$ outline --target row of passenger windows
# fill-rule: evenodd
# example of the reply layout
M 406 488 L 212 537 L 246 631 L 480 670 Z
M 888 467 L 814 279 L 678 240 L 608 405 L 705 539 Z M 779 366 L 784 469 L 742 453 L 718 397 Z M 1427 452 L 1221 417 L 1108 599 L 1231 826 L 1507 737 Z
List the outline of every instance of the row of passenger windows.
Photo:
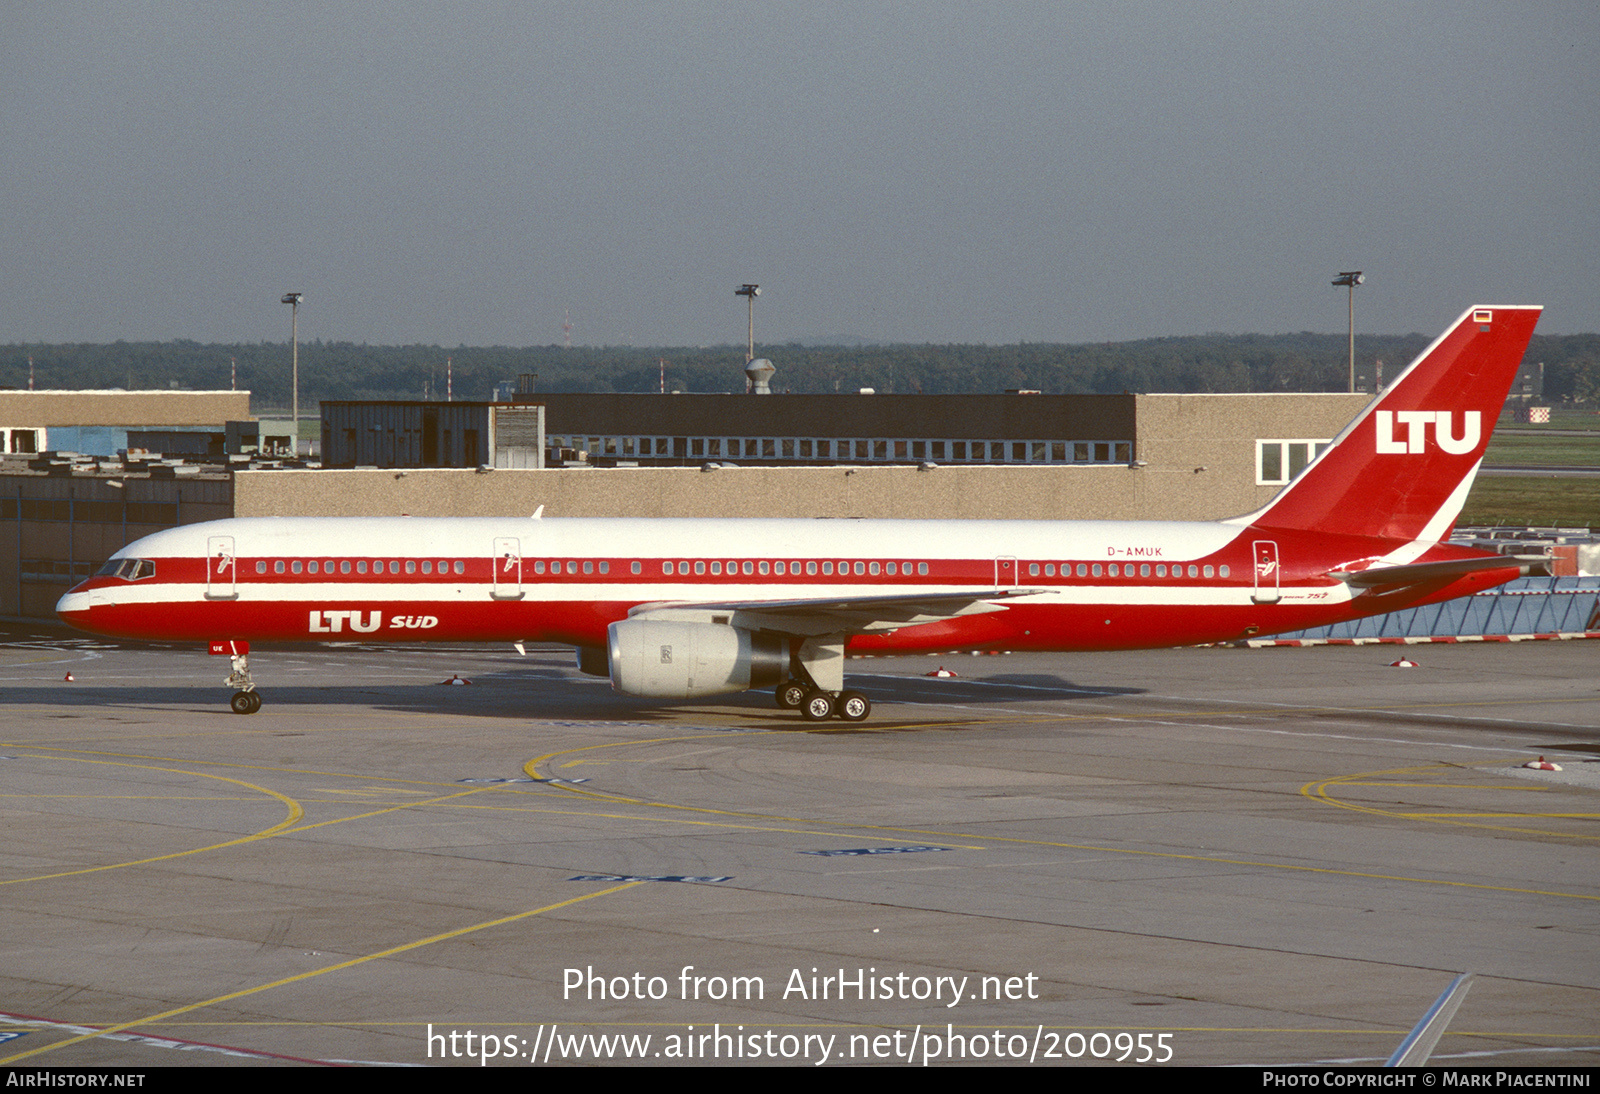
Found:
M 831 561 L 744 561 L 730 560 L 725 563 L 718 561 L 675 562 L 667 561 L 662 563 L 662 572 L 667 575 L 690 575 L 692 566 L 694 574 L 729 575 L 754 575 L 799 576 L 803 573 L 808 576 L 822 575 L 831 576 L 835 574 L 835 562 Z M 863 561 L 840 560 L 837 564 L 837 572 L 840 576 L 851 574 L 864 575 L 928 575 L 928 563 Z M 639 563 L 634 563 L 634 572 L 639 573 Z
M 399 574 L 403 572 L 407 574 L 450 574 L 463 575 L 466 566 L 462 560 L 414 560 L 371 560 L 370 569 L 371 574 Z M 364 560 L 278 560 L 272 563 L 272 572 L 278 574 L 290 573 L 369 574 L 369 561 Z M 268 562 L 256 561 L 255 568 L 257 574 L 268 573 Z
M 1160 578 L 1169 577 L 1169 568 L 1167 564 L 1127 563 L 1094 564 L 1076 563 L 1075 568 L 1076 576 L 1149 577 L 1154 576 Z M 1209 579 L 1214 577 L 1229 578 L 1231 571 L 1227 564 L 1220 566 L 1188 564 L 1187 576 L 1191 578 L 1202 577 Z M 1180 578 L 1185 576 L 1185 566 L 1177 564 L 1170 566 L 1170 577 Z M 1058 569 L 1054 563 L 1044 563 L 1042 576 L 1055 577 Z M 1065 577 L 1073 575 L 1074 563 L 1060 563 L 1060 576 Z M 1029 576 L 1038 577 L 1041 573 L 1041 564 L 1031 563 L 1029 567 Z

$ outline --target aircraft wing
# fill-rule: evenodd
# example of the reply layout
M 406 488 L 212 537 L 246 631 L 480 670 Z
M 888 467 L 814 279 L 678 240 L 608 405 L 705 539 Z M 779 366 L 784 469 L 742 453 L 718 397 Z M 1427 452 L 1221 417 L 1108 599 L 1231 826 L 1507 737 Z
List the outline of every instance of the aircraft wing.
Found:
M 1373 568 L 1357 571 L 1332 571 L 1327 575 L 1357 589 L 1395 588 L 1437 579 L 1450 578 L 1485 570 L 1518 568 L 1525 574 L 1530 570 L 1529 564 L 1521 559 L 1505 556 L 1487 556 L 1481 557 Z
M 964 616 L 1005 610 L 1005 606 L 994 601 L 1041 593 L 1042 589 L 992 588 L 933 594 L 913 594 L 831 599 L 803 599 L 780 601 L 665 602 L 640 605 L 629 612 L 630 619 L 691 619 L 724 622 L 748 630 L 762 630 L 801 636 L 886 631 Z

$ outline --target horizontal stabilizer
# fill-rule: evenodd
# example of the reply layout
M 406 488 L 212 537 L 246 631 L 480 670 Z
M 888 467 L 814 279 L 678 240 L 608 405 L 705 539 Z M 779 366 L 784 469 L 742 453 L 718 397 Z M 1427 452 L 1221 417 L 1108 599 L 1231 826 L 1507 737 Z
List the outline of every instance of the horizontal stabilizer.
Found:
M 1408 586 L 1431 580 L 1453 578 L 1464 574 L 1496 569 L 1517 569 L 1525 575 L 1530 568 L 1529 564 L 1520 560 L 1503 556 L 1482 557 L 1374 568 L 1360 571 L 1332 571 L 1328 575 L 1354 588 L 1363 589 Z

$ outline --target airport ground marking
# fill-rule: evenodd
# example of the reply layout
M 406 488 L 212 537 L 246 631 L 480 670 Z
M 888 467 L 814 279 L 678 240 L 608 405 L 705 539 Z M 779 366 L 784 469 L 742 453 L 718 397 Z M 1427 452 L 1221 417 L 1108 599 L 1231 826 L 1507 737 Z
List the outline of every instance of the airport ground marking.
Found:
M 112 1026 L 0 1059 L 0 1065 L 6 1065 L 95 1038 L 161 1022 L 172 1017 L 260 993 L 268 990 L 350 968 L 373 961 L 394 956 L 479 931 L 508 924 L 619 892 L 645 883 L 632 880 L 613 887 L 500 918 L 444 932 L 377 952 L 305 972 Z
M 1229 858 L 1225 857 L 1000 836 L 865 824 L 847 826 L 857 830 L 933 837 L 942 841 L 971 840 L 989 844 L 1001 843 L 1215 864 L 1261 869 L 1400 882 L 1405 883 L 1593 901 L 1600 901 L 1600 895 L 1388 874 L 1335 868 Z M 618 803 L 790 823 L 823 825 L 829 822 L 805 818 L 768 815 L 667 802 L 657 802 L 578 787 L 562 787 L 570 791 Z M 560 757 L 592 749 L 623 747 L 632 744 L 653 744 L 694 739 L 690 736 L 606 743 L 556 751 L 529 760 L 522 769 L 532 777 L 539 777 L 537 766 Z M 1402 771 L 1425 770 L 1430 768 L 1409 768 Z M 1314 782 L 1301 789 L 1304 794 Z M 1349 806 L 1367 812 L 1381 812 Z M 1329 798 L 1331 804 L 1343 804 Z M 1367 773 L 1366 777 L 1384 773 Z
M 277 799 L 287 807 L 288 814 L 283 821 L 271 827 L 249 835 L 210 845 L 127 862 L 107 864 L 29 877 L 0 880 L 0 886 L 86 874 L 133 866 L 145 865 L 241 845 L 269 838 L 288 830 L 304 815 L 303 807 L 295 800 L 279 792 L 227 776 L 142 764 L 68 756 L 40 755 L 32 758 L 134 768 L 222 781 L 246 788 Z
M 219 843 L 141 859 L 95 866 L 30 877 L 0 880 L 0 886 L 72 876 L 128 867 L 145 865 L 246 844 L 277 836 L 301 833 L 332 825 L 371 818 L 398 811 L 442 803 L 487 791 L 510 789 L 499 784 L 474 787 L 426 799 L 409 801 L 375 810 L 306 824 L 297 824 L 304 816 L 304 809 L 300 802 L 276 791 L 226 776 L 158 766 L 72 756 L 40 755 L 31 758 L 87 763 L 144 769 L 218 780 L 235 784 L 278 799 L 288 805 L 289 815 L 278 824 L 256 833 Z M 199 800 L 245 800 L 249 799 L 208 799 Z M 371 778 L 370 774 L 350 777 Z M 421 793 L 412 791 L 396 791 L 396 793 Z M 292 772 L 294 769 L 270 769 Z M 336 799 L 334 804 L 347 804 Z
M 491 804 L 465 804 L 449 803 L 445 807 L 510 812 L 519 812 L 609 820 L 637 821 L 745 831 L 766 832 L 846 839 L 860 839 L 859 829 L 847 832 L 830 829 L 825 821 L 808 821 L 802 818 L 794 823 L 813 824 L 813 828 L 796 828 L 782 827 L 771 824 L 747 824 L 634 814 L 601 812 L 590 809 L 557 809 L 545 807 Z M 941 846 L 938 850 L 988 850 L 986 846 L 957 844 L 945 841 L 949 846 Z M 669 805 L 638 801 L 629 803 L 648 807 L 673 808 Z M 764 819 L 754 815 L 750 815 L 753 820 Z M 425 802 L 418 805 L 431 805 L 437 803 Z M 702 811 L 714 813 L 719 811 L 706 809 Z
M 1561 832 L 1548 829 L 1479 823 L 1491 819 L 1567 819 L 1594 820 L 1600 815 L 1588 812 L 1460 812 L 1431 809 L 1394 810 L 1343 800 L 1332 796 L 1330 788 L 1338 786 L 1359 786 L 1389 789 L 1469 789 L 1479 791 L 1549 791 L 1561 788 L 1550 786 L 1473 786 L 1469 784 L 1437 784 L 1385 781 L 1383 775 L 1403 776 L 1449 768 L 1458 768 L 1465 765 L 1440 763 L 1387 770 L 1358 773 L 1311 781 L 1300 788 L 1300 794 L 1319 803 L 1356 812 L 1396 819 L 1437 823 L 1524 835 L 1531 835 L 1589 841 L 1600 839 L 1600 835 Z M 1500 766 L 1518 761 L 1512 760 L 1486 761 L 1469 766 L 1479 767 Z
M 339 772 L 261 764 L 250 764 L 233 761 L 167 757 L 86 749 L 75 749 L 14 742 L 10 743 L 0 742 L 0 748 L 13 748 L 53 754 L 42 758 L 59 758 L 56 753 L 70 759 L 78 755 L 101 756 L 157 763 L 185 763 L 233 770 L 254 771 L 332 779 L 379 779 L 387 783 L 451 789 L 459 784 L 457 780 L 428 780 L 390 777 L 367 772 Z M 535 794 L 541 793 L 536 788 L 517 792 Z M 556 796 L 559 791 L 544 791 L 544 796 Z

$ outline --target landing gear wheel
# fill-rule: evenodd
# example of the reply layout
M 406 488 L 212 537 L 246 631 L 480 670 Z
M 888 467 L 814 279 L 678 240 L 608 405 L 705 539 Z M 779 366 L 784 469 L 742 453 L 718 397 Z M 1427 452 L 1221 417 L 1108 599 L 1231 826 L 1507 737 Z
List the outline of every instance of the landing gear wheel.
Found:
M 807 696 L 802 707 L 802 714 L 805 720 L 819 722 L 828 720 L 834 713 L 836 704 L 833 696 L 824 691 L 812 691 Z
M 799 709 L 805 701 L 808 689 L 805 684 L 792 680 L 780 685 L 775 692 L 777 704 L 781 709 Z
M 839 696 L 837 706 L 837 716 L 844 721 L 853 722 L 860 722 L 867 719 L 871 711 L 871 704 L 867 697 L 856 691 L 844 691 Z
M 255 691 L 239 691 L 234 694 L 230 701 L 230 706 L 233 712 L 241 715 L 252 714 L 258 711 L 263 703 L 261 697 Z

